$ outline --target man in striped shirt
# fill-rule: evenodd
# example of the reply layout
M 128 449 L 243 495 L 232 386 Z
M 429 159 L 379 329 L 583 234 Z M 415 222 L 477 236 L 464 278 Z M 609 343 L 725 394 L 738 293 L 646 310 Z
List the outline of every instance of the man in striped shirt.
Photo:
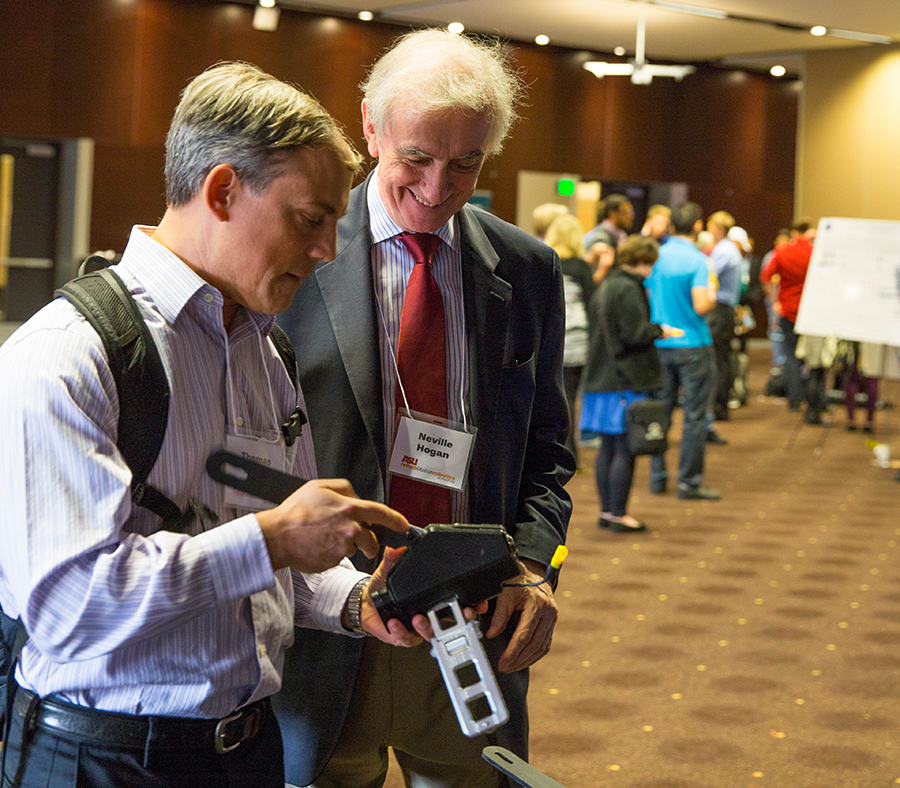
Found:
M 5 776 L 22 786 L 109 785 L 209 786 L 226 784 L 283 788 L 282 741 L 267 698 L 280 688 L 283 654 L 293 640 L 295 623 L 344 634 L 365 632 L 392 644 L 413 646 L 422 640 L 395 621 L 384 627 L 366 592 L 351 606 L 370 579 L 344 558 L 358 550 L 374 557 L 378 543 L 363 522 L 405 531 L 407 520 L 383 504 L 361 501 L 345 479 L 309 481 L 277 508 L 260 508 L 213 483 L 204 470 L 207 455 L 223 446 L 260 456 L 281 470 L 313 480 L 317 473 L 309 429 L 288 446 L 280 426 L 304 402 L 268 337 L 274 314 L 284 309 L 317 262 L 335 256 L 335 224 L 347 207 L 349 188 L 361 161 L 331 117 L 308 95 L 246 64 L 221 64 L 194 79 L 182 96 L 167 138 L 167 209 L 157 228 L 135 227 L 116 272 L 130 290 L 160 352 L 171 390 L 166 437 L 148 481 L 181 508 L 203 512 L 180 534 L 165 529 L 158 516 L 131 501 L 130 472 L 116 445 L 119 402 L 103 344 L 84 318 L 63 298 L 47 305 L 0 348 L 0 604 L 9 615 L 22 617 L 29 637 L 21 653 L 11 731 L 4 748 Z M 430 635 L 426 620 L 418 619 L 419 634 Z

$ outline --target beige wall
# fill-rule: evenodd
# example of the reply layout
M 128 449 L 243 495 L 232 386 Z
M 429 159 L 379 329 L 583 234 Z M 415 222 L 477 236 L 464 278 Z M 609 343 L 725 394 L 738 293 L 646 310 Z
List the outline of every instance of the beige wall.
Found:
M 900 220 L 900 46 L 871 45 L 846 49 L 807 53 L 799 121 L 795 199 L 795 214 L 817 220 L 825 216 Z

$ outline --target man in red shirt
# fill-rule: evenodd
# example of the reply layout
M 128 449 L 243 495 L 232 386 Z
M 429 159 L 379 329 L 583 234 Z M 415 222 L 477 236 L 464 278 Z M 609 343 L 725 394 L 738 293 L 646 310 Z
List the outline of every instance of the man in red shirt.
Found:
M 787 243 L 777 247 L 769 261 L 760 273 L 760 279 L 768 296 L 772 293 L 772 279 L 777 275 L 779 283 L 777 299 L 773 301 L 773 308 L 779 316 L 779 322 L 784 335 L 783 343 L 785 352 L 784 375 L 790 410 L 799 410 L 802 400 L 807 399 L 806 420 L 810 423 L 821 424 L 821 412 L 824 407 L 824 396 L 819 396 L 818 378 L 811 380 L 806 397 L 801 373 L 801 362 L 796 356 L 797 338 L 794 327 L 813 248 L 816 231 L 807 220 L 796 220 L 790 228 L 791 240 Z M 814 370 L 821 374 L 824 384 L 824 370 Z

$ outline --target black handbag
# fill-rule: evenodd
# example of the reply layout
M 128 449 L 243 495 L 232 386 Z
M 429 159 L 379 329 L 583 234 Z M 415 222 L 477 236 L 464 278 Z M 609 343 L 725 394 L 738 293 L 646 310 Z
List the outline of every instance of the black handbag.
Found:
M 626 410 L 625 419 L 626 435 L 630 453 L 635 456 L 663 454 L 667 449 L 667 434 L 669 426 L 669 420 L 666 403 L 662 400 L 646 398 L 631 403 Z

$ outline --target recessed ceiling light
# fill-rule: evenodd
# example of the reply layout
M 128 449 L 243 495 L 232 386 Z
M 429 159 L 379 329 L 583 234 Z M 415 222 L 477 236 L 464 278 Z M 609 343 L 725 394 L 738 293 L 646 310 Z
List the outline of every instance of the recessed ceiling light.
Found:
M 810 33 L 815 36 L 823 36 L 827 34 L 827 28 L 821 25 L 817 25 L 810 28 Z
M 625 55 L 626 54 L 626 50 L 623 46 L 619 46 L 614 48 L 614 54 L 621 57 Z
M 259 0 L 259 5 L 265 8 L 271 8 L 275 6 L 275 0 Z
M 375 18 L 373 12 L 369 11 L 360 11 L 358 14 L 358 18 L 362 21 L 371 21 Z
M 464 32 L 465 28 L 463 24 L 458 22 L 454 22 L 449 24 L 447 29 L 450 33 L 457 34 L 461 34 Z
M 775 65 L 771 67 L 770 72 L 771 75 L 777 77 L 781 77 L 785 75 L 786 71 L 785 67 L 781 65 Z
M 542 34 L 535 37 L 535 43 L 542 46 L 549 44 L 550 40 L 548 36 Z

